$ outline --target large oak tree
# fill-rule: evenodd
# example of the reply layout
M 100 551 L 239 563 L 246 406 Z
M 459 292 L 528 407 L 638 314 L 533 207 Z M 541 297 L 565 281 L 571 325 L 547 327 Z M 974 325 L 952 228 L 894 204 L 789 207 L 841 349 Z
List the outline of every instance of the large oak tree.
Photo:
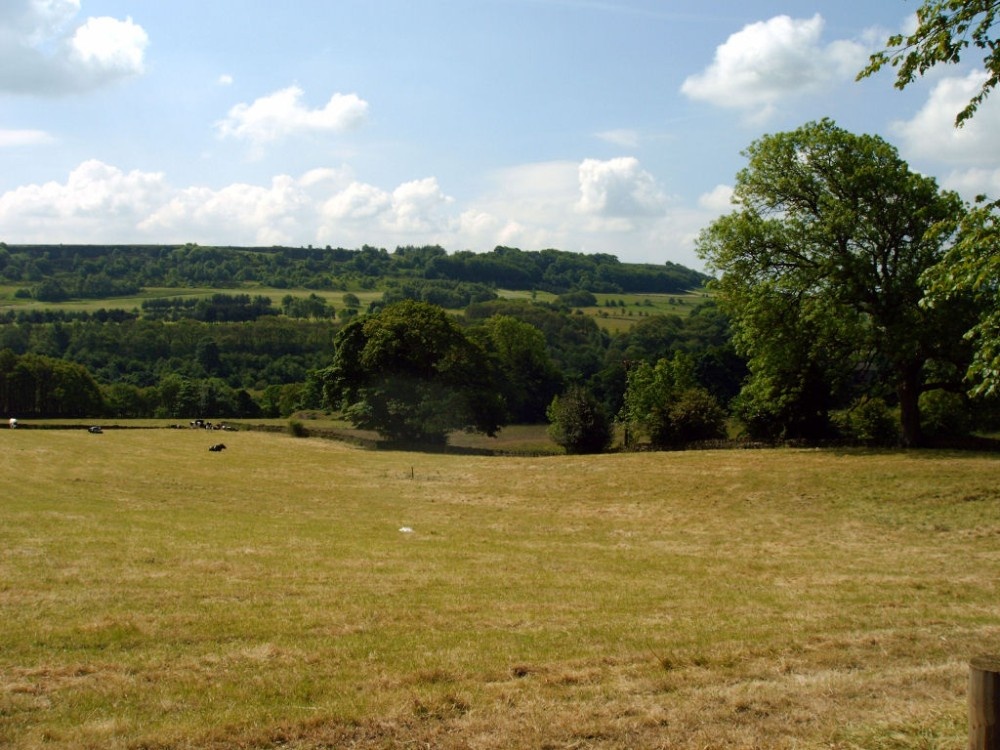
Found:
M 955 338 L 955 318 L 947 309 L 922 307 L 921 275 L 941 259 L 945 237 L 928 229 L 962 212 L 962 202 L 953 194 L 940 191 L 934 180 L 912 172 L 890 144 L 875 136 L 851 134 L 825 119 L 788 132 L 761 137 L 744 152 L 749 164 L 738 174 L 734 195 L 735 212 L 716 220 L 699 238 L 699 253 L 720 276 L 717 286 L 722 305 L 733 318 L 736 341 L 750 360 L 751 375 L 743 394 L 747 399 L 776 403 L 773 413 L 797 413 L 808 425 L 825 416 L 840 394 L 859 384 L 871 387 L 880 382 L 894 390 L 901 411 L 901 436 L 907 445 L 920 442 L 919 395 L 929 386 L 928 364 L 942 356 Z
M 938 306 L 960 297 L 971 297 L 980 307 L 980 317 L 965 335 L 975 346 L 974 358 L 968 372 L 972 395 L 997 396 L 1000 392 L 1000 203 L 983 197 L 965 214 L 944 225 L 943 230 L 956 232 L 956 241 L 943 260 L 927 276 L 930 286 L 927 304 Z M 1000 0 L 925 0 L 917 10 L 917 26 L 910 33 L 890 36 L 885 48 L 871 56 L 869 65 L 859 74 L 859 78 L 870 76 L 887 65 L 897 68 L 896 88 L 903 89 L 939 64 L 957 64 L 973 48 L 982 52 L 984 76 L 980 89 L 956 117 L 956 127 L 975 117 L 979 107 L 1000 81 L 1000 41 L 997 36 L 1000 19 Z
M 422 302 L 407 300 L 387 306 L 377 313 L 350 321 L 336 336 L 333 363 L 323 374 L 327 399 L 332 406 L 341 410 L 357 428 L 375 430 L 388 440 L 445 444 L 449 432 L 460 428 L 494 435 L 503 423 L 503 405 L 488 357 L 441 308 Z

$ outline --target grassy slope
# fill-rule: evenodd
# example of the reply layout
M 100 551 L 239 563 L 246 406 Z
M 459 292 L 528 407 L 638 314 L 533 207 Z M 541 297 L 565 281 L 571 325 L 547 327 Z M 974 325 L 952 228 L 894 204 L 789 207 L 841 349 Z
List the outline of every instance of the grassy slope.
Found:
M 225 433 L 226 453 L 206 451 L 220 436 L 191 430 L 85 431 L 0 430 L 0 745 L 22 748 L 434 746 L 440 748 L 564 747 L 959 748 L 964 746 L 966 661 L 974 652 L 1000 650 L 1000 497 L 994 456 L 924 453 L 850 453 L 781 450 L 527 458 L 488 458 L 364 451 L 332 442 L 250 432 Z

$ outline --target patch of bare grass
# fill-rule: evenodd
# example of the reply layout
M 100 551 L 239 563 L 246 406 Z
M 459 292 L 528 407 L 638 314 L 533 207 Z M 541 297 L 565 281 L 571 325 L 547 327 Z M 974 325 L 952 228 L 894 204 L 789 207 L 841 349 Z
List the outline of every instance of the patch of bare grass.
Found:
M 365 451 L 330 441 L 248 432 L 228 434 L 225 454 L 208 453 L 211 436 L 191 430 L 47 431 L 0 432 L 0 745 L 22 748 L 396 747 L 411 743 L 442 748 L 560 747 L 961 748 L 965 740 L 965 683 L 970 655 L 1000 648 L 997 464 L 993 456 L 950 453 L 878 453 L 781 450 L 497 458 Z

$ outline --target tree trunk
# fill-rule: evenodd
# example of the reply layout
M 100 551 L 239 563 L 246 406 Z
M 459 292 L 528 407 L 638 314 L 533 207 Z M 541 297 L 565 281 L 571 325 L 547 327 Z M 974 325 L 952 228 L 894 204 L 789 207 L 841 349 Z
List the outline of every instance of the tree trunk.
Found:
M 922 441 L 920 412 L 919 408 L 920 384 L 920 365 L 914 366 L 910 365 L 904 368 L 898 383 L 897 392 L 900 409 L 900 417 L 901 437 L 903 445 L 907 447 L 915 447 L 920 445 Z

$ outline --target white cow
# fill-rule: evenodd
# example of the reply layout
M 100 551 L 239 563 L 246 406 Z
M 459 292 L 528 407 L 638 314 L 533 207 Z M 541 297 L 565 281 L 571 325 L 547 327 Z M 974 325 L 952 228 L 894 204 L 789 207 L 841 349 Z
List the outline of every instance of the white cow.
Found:
M 17 419 L 12 417 L 9 420 L 9 426 L 12 430 L 13 429 L 17 427 Z

